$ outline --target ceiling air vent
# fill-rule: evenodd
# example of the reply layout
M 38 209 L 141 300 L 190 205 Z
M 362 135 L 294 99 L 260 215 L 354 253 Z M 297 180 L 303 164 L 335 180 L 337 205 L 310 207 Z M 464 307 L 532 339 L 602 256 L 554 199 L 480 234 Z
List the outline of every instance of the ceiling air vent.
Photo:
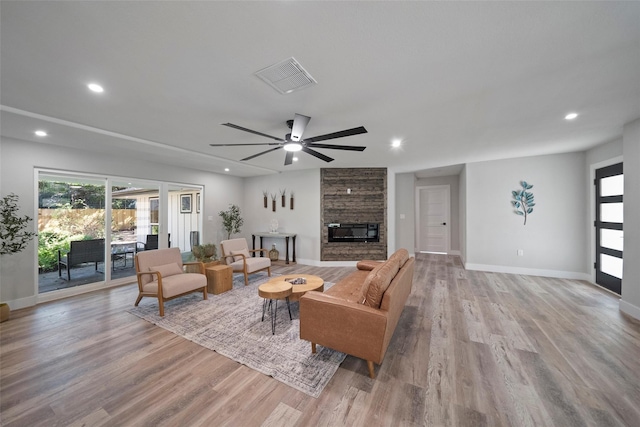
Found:
M 263 69 L 254 74 L 283 95 L 317 84 L 316 80 L 292 57 L 281 62 Z

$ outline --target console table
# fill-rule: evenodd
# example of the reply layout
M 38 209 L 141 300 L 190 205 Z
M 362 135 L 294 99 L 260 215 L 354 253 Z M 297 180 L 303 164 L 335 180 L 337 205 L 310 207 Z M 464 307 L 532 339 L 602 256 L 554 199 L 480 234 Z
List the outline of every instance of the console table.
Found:
M 292 262 L 296 262 L 295 244 L 296 240 L 296 233 L 281 233 L 261 232 L 252 233 L 252 239 L 253 249 L 256 250 L 255 239 L 256 236 L 260 237 L 260 248 L 263 248 L 263 237 L 272 238 L 276 238 L 285 239 L 285 244 L 286 250 L 285 263 L 289 265 L 289 239 L 292 238 L 293 249 L 292 258 Z M 261 251 L 260 256 L 265 256 Z M 252 254 L 255 256 L 255 253 Z

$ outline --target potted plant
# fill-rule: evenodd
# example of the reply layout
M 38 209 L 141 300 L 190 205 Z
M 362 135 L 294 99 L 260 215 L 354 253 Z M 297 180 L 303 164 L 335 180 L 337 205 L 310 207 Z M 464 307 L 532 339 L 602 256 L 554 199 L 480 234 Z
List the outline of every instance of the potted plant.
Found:
M 223 223 L 223 227 L 227 233 L 227 239 L 230 239 L 231 235 L 240 232 L 243 224 L 243 220 L 240 209 L 237 205 L 230 205 L 229 209 L 225 211 L 220 211 L 219 214 L 222 218 Z
M 217 248 L 215 244 L 209 244 L 199 245 L 194 245 L 192 248 L 192 253 L 196 260 L 205 264 L 213 262 L 217 260 Z
M 0 255 L 9 255 L 21 252 L 37 234 L 37 233 L 26 230 L 30 221 L 32 221 L 32 217 L 18 215 L 18 196 L 12 193 L 0 199 Z M 7 320 L 10 313 L 10 307 L 5 303 L 0 303 L 0 322 Z

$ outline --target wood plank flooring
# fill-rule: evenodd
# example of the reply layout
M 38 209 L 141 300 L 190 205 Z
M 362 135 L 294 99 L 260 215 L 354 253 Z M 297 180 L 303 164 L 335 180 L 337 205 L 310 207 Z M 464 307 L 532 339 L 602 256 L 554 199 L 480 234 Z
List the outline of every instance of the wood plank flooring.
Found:
M 0 325 L 0 425 L 9 426 L 480 426 L 640 426 L 640 323 L 620 314 L 618 297 L 586 283 L 561 279 L 466 271 L 456 256 L 418 254 L 413 289 L 382 365 L 376 367 L 377 379 L 369 379 L 365 361 L 348 356 L 323 393 L 317 400 L 222 356 L 172 334 L 126 312 L 134 303 L 137 292 L 135 284 L 99 291 L 12 312 L 11 320 Z M 316 274 L 333 283 L 354 269 L 350 268 L 322 268 L 297 265 L 275 267 L 275 272 Z

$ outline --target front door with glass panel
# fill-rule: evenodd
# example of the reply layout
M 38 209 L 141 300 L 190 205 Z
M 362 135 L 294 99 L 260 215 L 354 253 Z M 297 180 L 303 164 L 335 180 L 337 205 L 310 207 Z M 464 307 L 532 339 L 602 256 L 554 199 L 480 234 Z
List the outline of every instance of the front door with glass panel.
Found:
M 596 170 L 595 183 L 596 218 L 595 223 L 596 246 L 595 257 L 596 283 L 616 293 L 621 294 L 623 263 L 623 191 L 624 183 L 622 162 Z

